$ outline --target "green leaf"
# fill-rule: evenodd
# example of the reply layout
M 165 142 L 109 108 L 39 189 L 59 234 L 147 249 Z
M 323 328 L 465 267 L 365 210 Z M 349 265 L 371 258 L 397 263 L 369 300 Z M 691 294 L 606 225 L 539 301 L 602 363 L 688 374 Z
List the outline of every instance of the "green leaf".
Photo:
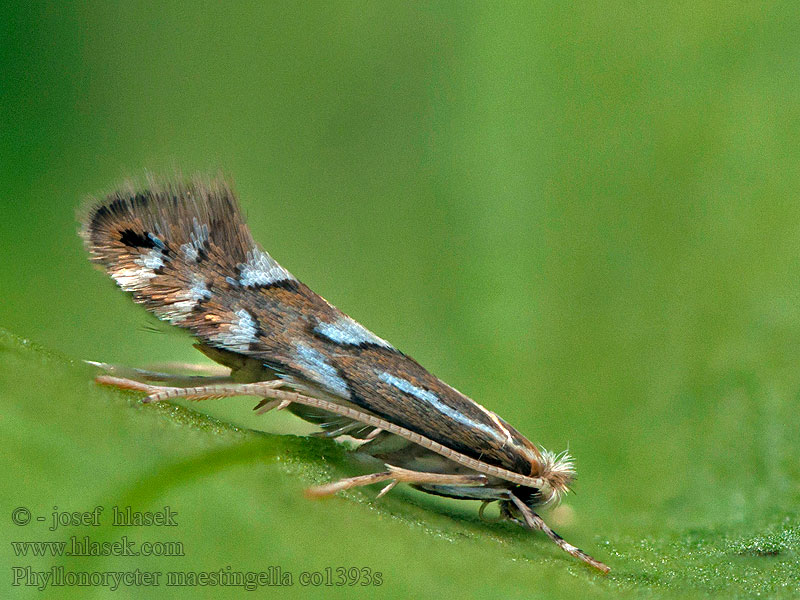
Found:
M 305 499 L 302 488 L 355 472 L 360 469 L 340 443 L 302 436 L 271 434 L 233 426 L 179 405 L 140 405 L 139 395 L 95 386 L 91 367 L 47 351 L 1 330 L 2 469 L 8 483 L 3 488 L 4 573 L 18 576 L 19 586 L 8 588 L 21 597 L 39 597 L 29 572 L 63 568 L 65 572 L 160 572 L 159 586 L 147 590 L 149 597 L 171 597 L 176 590 L 166 585 L 168 572 L 204 573 L 264 572 L 262 584 L 293 583 L 279 590 L 283 597 L 351 597 L 356 595 L 460 597 L 548 598 L 678 596 L 716 592 L 726 597 L 760 594 L 793 596 L 800 584 L 797 549 L 800 532 L 795 514 L 771 515 L 758 530 L 735 522 L 713 529 L 658 528 L 658 536 L 634 538 L 613 528 L 592 533 L 587 518 L 580 527 L 569 527 L 569 505 L 549 515 L 551 522 L 565 521 L 564 536 L 611 565 L 612 573 L 605 577 L 568 557 L 543 537 L 506 524 L 491 524 L 478 521 L 474 503 L 445 501 L 402 488 L 375 502 L 374 491 L 353 491 L 323 502 Z M 98 543 L 129 539 L 137 550 L 143 543 L 178 543 L 183 556 L 112 556 L 50 557 L 18 556 L 9 542 L 86 540 Z M 176 526 L 112 526 L 113 508 L 175 513 Z M 97 525 L 63 525 L 51 531 L 55 507 L 59 513 L 92 511 L 102 506 Z M 98 579 L 95 586 L 50 588 L 60 597 L 107 597 L 108 589 Z M 224 578 L 192 590 L 215 597 L 238 595 L 243 590 Z M 325 585 L 327 577 L 347 576 L 339 567 L 362 569 L 358 585 Z M 9 515 L 17 507 L 28 508 L 33 520 L 27 525 L 14 525 Z M 146 586 L 121 584 L 114 597 L 139 597 Z M 301 585 L 301 573 L 320 578 L 317 585 Z M 658 512 L 645 517 L 658 523 Z

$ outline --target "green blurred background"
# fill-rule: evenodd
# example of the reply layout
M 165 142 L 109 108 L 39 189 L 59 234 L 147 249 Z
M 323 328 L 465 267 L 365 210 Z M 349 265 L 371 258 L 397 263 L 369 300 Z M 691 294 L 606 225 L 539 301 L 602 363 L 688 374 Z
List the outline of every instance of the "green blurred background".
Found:
M 12 483 L 2 493 L 4 539 L 50 539 L 48 531 L 8 525 L 10 508 L 86 510 L 131 500 L 141 510 L 171 504 L 184 515 L 178 538 L 192 546 L 185 559 L 161 559 L 181 569 L 256 569 L 275 564 L 294 572 L 352 563 L 382 572 L 384 596 L 542 597 L 800 594 L 800 415 L 800 148 L 800 16 L 792 3 L 589 3 L 375 2 L 5 3 L 0 11 L 0 326 L 55 352 L 54 356 L 4 336 L 0 388 L 3 465 Z M 302 487 L 352 472 L 334 445 L 297 437 L 231 431 L 176 410 L 139 409 L 134 397 L 91 388 L 91 370 L 63 360 L 85 358 L 130 364 L 199 359 L 186 337 L 152 332 L 146 315 L 88 263 L 76 233 L 75 210 L 84 198 L 144 172 L 227 172 L 234 180 L 255 236 L 275 258 L 324 297 L 549 449 L 570 448 L 578 463 L 577 492 L 550 518 L 565 536 L 613 567 L 605 579 L 563 557 L 541 537 L 477 522 L 473 506 L 442 502 L 405 491 L 374 504 L 368 491 L 316 505 L 302 498 Z M 254 421 L 248 399 L 193 406 L 225 423 L 287 433 L 304 431 L 281 415 Z M 148 562 L 106 558 L 75 560 L 75 569 L 145 568 Z M 294 588 L 270 591 L 285 596 L 375 593 L 374 588 Z M 3 541 L 4 579 L 20 561 Z M 247 593 L 237 589 L 195 588 L 210 598 Z M 115 592 L 119 598 L 174 592 L 131 588 Z M 7 582 L 5 587 L 20 596 L 42 594 Z M 219 468 L 205 471 L 204 451 Z

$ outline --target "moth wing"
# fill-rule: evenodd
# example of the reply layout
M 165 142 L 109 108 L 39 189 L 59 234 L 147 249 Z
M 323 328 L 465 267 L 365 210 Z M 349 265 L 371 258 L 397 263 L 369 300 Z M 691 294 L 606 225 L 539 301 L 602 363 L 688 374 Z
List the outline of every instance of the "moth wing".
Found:
M 84 211 L 80 232 L 93 262 L 101 266 L 122 289 L 132 293 L 133 300 L 161 319 L 187 329 L 211 346 L 236 352 L 244 352 L 257 332 L 255 321 L 246 310 L 258 285 L 295 281 L 291 274 L 257 246 L 243 220 L 234 192 L 225 180 L 196 178 L 190 181 L 158 180 L 150 178 L 145 188 L 127 184 L 101 200 L 91 202 Z
M 81 233 L 93 261 L 107 271 L 114 281 L 156 317 L 192 331 L 201 341 L 195 346 L 211 359 L 230 368 L 235 381 L 252 382 L 281 377 L 296 390 L 332 398 L 347 399 L 349 392 L 319 370 L 309 345 L 304 360 L 298 360 L 296 349 L 291 347 L 287 333 L 305 321 L 309 310 L 340 313 L 301 283 L 256 244 L 243 219 L 234 192 L 224 180 L 196 178 L 187 182 L 150 179 L 143 189 L 128 183 L 100 201 L 93 201 L 84 212 Z M 297 406 L 292 411 L 328 432 L 344 431 L 351 435 L 365 435 L 369 427 L 329 412 Z M 308 335 L 297 331 L 298 340 Z M 276 298 L 284 290 L 286 298 Z
M 198 342 L 195 347 L 209 358 L 231 369 L 231 376 L 238 383 L 250 383 L 282 378 L 291 387 L 307 391 L 315 385 L 312 381 L 305 379 L 298 381 L 296 377 L 285 378 L 285 374 L 265 366 L 263 361 L 249 356 L 212 347 Z M 288 409 L 295 415 L 318 426 L 326 437 L 333 437 L 345 434 L 358 438 L 362 438 L 369 434 L 374 428 L 358 421 L 317 408 L 293 403 Z M 316 396 L 321 394 L 321 390 L 311 389 Z

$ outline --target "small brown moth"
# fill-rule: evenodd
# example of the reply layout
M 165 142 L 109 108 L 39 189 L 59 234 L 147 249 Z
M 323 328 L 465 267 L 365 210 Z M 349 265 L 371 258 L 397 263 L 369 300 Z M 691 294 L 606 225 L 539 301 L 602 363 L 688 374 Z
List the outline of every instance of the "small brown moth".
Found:
M 146 392 L 148 402 L 183 397 L 197 400 L 245 395 L 259 396 L 258 413 L 284 408 L 321 427 L 324 437 L 349 436 L 360 444 L 357 451 L 376 458 L 385 465 L 381 472 L 342 480 L 308 490 L 311 496 L 323 496 L 354 487 L 388 481 L 379 497 L 401 481 L 430 494 L 482 501 L 480 515 L 488 503 L 498 501 L 501 517 L 546 534 L 563 550 L 605 573 L 609 568 L 559 537 L 533 509 L 556 501 L 568 490 L 574 476 L 573 462 L 567 453 L 557 455 L 536 446 L 501 418 L 437 378 L 416 362 L 324 300 L 286 270 L 256 244 L 242 218 L 234 193 L 224 180 L 196 178 L 188 182 L 150 180 L 144 189 L 129 185 L 92 204 L 83 219 L 81 234 L 93 261 L 102 266 L 121 288 L 156 316 L 191 332 L 198 340 L 196 348 L 226 368 L 204 376 L 185 376 L 93 363 L 110 373 L 96 378 L 99 383 Z

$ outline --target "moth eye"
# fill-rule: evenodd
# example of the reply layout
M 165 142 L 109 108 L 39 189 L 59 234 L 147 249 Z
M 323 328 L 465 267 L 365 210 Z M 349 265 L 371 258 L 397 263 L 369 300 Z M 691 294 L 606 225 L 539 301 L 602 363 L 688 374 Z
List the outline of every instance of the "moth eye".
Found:
M 543 500 L 541 490 L 532 487 L 522 486 L 517 486 L 514 491 L 514 494 L 530 507 L 534 507 L 539 504 L 541 504 Z

